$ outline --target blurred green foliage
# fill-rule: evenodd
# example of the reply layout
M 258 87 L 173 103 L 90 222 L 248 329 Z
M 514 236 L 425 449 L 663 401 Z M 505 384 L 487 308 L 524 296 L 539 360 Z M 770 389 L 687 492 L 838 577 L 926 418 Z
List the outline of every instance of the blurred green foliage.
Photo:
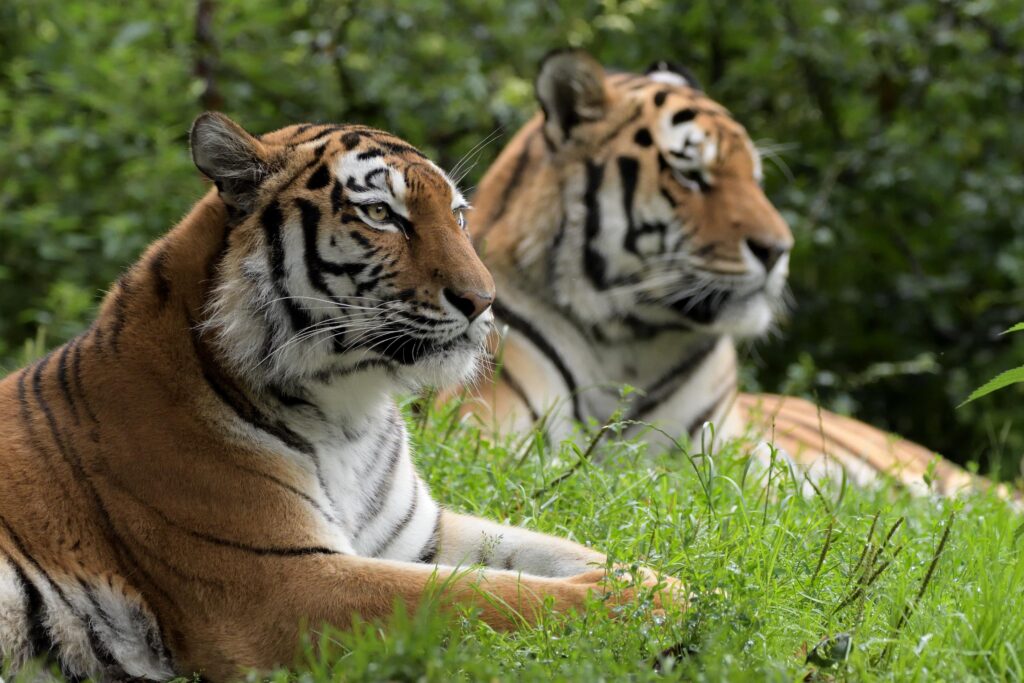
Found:
M 1002 476 L 1014 476 L 1024 448 L 1019 386 L 955 410 L 971 389 L 998 371 L 1024 363 L 1024 335 L 997 336 L 1024 313 L 1024 1 L 796 0 L 674 3 L 667 0 L 508 2 L 501 0 L 330 2 L 323 0 L 96 3 L 77 0 L 5 0 L 0 12 L 0 364 L 14 368 L 44 327 L 47 345 L 57 344 L 85 327 L 105 286 L 152 240 L 183 214 L 204 188 L 185 151 L 188 123 L 202 108 L 219 107 L 257 132 L 299 121 L 358 121 L 394 130 L 449 166 L 489 133 L 503 135 L 484 150 L 466 183 L 470 186 L 533 108 L 531 81 L 537 61 L 549 48 L 568 44 L 588 48 L 607 65 L 634 70 L 664 57 L 687 65 L 771 153 L 766 188 L 793 227 L 799 242 L 791 266 L 796 308 L 778 338 L 751 346 L 749 387 L 802 393 L 923 442 L 958 460 L 1003 465 Z

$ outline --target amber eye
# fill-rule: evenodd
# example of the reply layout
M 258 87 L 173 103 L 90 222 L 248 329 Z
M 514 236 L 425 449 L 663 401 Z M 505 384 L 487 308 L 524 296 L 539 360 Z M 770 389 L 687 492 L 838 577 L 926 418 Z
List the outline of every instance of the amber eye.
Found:
M 373 221 L 382 222 L 386 221 L 389 217 L 390 213 L 389 206 L 385 203 L 379 203 L 366 206 L 364 209 L 368 217 Z

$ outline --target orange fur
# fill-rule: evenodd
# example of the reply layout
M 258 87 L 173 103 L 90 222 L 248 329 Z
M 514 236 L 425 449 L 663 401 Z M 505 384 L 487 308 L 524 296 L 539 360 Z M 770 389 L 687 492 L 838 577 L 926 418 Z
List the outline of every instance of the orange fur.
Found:
M 498 571 L 453 574 L 452 568 L 358 557 L 333 550 L 303 497 L 310 475 L 267 445 L 236 436 L 233 413 L 258 400 L 245 380 L 229 367 L 205 322 L 212 292 L 224 274 L 240 271 L 246 255 L 262 247 L 259 224 L 253 219 L 234 224 L 224 201 L 213 188 L 171 232 L 153 244 L 109 292 L 88 331 L 0 383 L 0 555 L 22 566 L 35 584 L 106 581 L 151 612 L 177 673 L 199 672 L 208 680 L 230 680 L 251 666 L 264 669 L 293 661 L 301 624 L 347 626 L 353 618 L 387 618 L 397 599 L 415 607 L 436 582 L 442 603 L 476 606 L 487 623 L 504 630 L 535 621 L 546 598 L 557 611 L 581 607 L 589 591 L 602 589 L 603 571 L 570 578 L 540 578 Z M 492 287 L 489 274 L 459 234 L 448 205 L 447 188 L 430 185 L 426 175 L 412 206 L 418 217 L 417 262 L 403 264 L 398 279 L 422 297 L 436 297 L 441 283 L 485 290 Z M 341 128 L 326 138 L 327 151 L 300 143 L 328 129 L 304 125 L 260 138 L 261 154 L 276 164 L 275 177 L 261 193 L 287 199 L 315 172 L 314 154 L 328 159 L 340 147 L 339 136 L 354 129 L 382 144 L 405 145 L 387 134 L 358 127 Z M 365 233 L 386 252 L 405 244 L 401 233 Z M 494 607 L 488 594 L 509 605 L 524 620 Z M 318 204 L 328 211 L 326 190 Z
M 599 279 L 617 255 L 636 269 L 619 280 L 629 286 L 659 267 L 659 259 L 630 254 L 629 240 L 639 221 L 652 219 L 668 199 L 691 262 L 678 268 L 700 269 L 706 278 L 749 276 L 751 256 L 765 260 L 765 281 L 772 267 L 769 257 L 787 252 L 793 241 L 788 227 L 758 184 L 758 158 L 746 130 L 724 108 L 680 75 L 656 67 L 653 75 L 608 74 L 584 52 L 556 53 L 542 63 L 536 89 L 543 111 L 528 121 L 500 154 L 478 186 L 470 228 L 482 256 L 497 281 L 507 313 L 496 310 L 499 329 L 506 323 L 511 331 L 503 343 L 502 373 L 489 375 L 474 388 L 465 408 L 497 431 L 526 428 L 549 412 L 576 413 L 576 419 L 606 421 L 616 407 L 612 396 L 600 408 L 582 409 L 602 384 L 632 384 L 642 396 L 655 388 L 666 371 L 633 371 L 652 356 L 665 355 L 669 369 L 675 349 L 690 345 L 703 354 L 701 336 L 728 340 L 728 349 L 715 347 L 716 370 L 685 388 L 692 400 L 680 399 L 657 415 L 665 428 L 696 438 L 705 420 L 718 424 L 718 434 L 749 437 L 753 442 L 773 438 L 799 463 L 810 467 L 825 457 L 865 473 L 863 484 L 878 478 L 926 491 L 921 478 L 935 460 L 933 489 L 947 494 L 985 482 L 920 446 L 802 401 L 765 395 L 736 394 L 736 363 L 730 336 L 751 334 L 702 320 L 659 328 L 625 324 L 643 305 L 654 311 L 651 318 L 674 323 L 669 305 L 660 309 Z M 664 139 L 668 118 L 697 126 L 704 160 L 699 171 L 685 177 L 667 162 L 674 152 Z M 604 250 L 595 265 L 584 252 L 594 244 Z M 567 276 L 560 272 L 582 258 L 585 264 Z M 621 226 L 627 226 L 594 236 L 611 222 Z M 602 182 L 592 196 L 590 184 L 596 176 Z M 589 290 L 578 285 L 588 278 L 596 281 Z M 672 291 L 656 293 L 673 302 Z

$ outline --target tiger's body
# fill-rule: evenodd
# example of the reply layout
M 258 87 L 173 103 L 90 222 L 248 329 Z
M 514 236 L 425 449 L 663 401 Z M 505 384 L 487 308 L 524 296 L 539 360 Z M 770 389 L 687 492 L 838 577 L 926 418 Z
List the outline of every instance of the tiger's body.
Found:
M 444 511 L 416 472 L 393 393 L 471 377 L 489 327 L 493 284 L 461 227 L 462 197 L 440 169 L 390 134 L 358 126 L 294 126 L 256 139 L 220 115 L 203 115 L 192 129 L 195 164 L 217 184 L 178 225 L 150 248 L 111 290 L 90 330 L 0 383 L 0 654 L 17 668 L 31 657 L 51 655 L 69 678 L 165 680 L 173 675 L 198 673 L 210 680 L 232 679 L 248 668 L 289 664 L 297 651 L 300 624 L 347 626 L 356 614 L 367 620 L 389 615 L 396 600 L 419 605 L 436 582 L 441 602 L 475 605 L 494 627 L 510 628 L 521 622 L 493 602 L 492 595 L 531 622 L 545 597 L 559 610 L 581 607 L 590 591 L 603 589 L 605 556 L 572 542 Z M 455 574 L 455 567 L 476 562 L 494 569 Z
M 763 335 L 782 311 L 792 234 L 762 191 L 760 157 L 743 127 L 720 105 L 706 96 L 685 71 L 661 63 L 646 74 L 607 74 L 588 54 L 560 51 L 542 62 L 536 89 L 542 112 L 528 121 L 486 173 L 475 195 L 469 230 L 502 295 L 495 308 L 499 329 L 507 329 L 497 351 L 502 369 L 477 388 L 469 407 L 496 431 L 524 430 L 540 421 L 554 440 L 569 438 L 577 423 L 604 423 L 620 408 L 625 418 L 653 424 L 673 435 L 698 439 L 705 423 L 714 423 L 718 436 L 773 440 L 816 477 L 844 473 L 864 486 L 890 477 L 918 491 L 928 490 L 921 475 L 934 468 L 934 485 L 946 494 L 972 484 L 972 476 L 921 447 L 796 399 L 739 393 L 735 339 Z M 627 400 L 622 397 L 623 384 L 638 390 Z M 661 433 L 646 431 L 648 437 L 664 444 Z

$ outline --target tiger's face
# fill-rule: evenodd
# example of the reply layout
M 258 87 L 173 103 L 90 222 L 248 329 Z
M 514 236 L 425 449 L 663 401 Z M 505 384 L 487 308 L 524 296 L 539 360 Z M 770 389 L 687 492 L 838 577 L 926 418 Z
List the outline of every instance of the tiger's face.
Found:
M 461 381 L 472 374 L 492 319 L 493 280 L 475 253 L 465 228 L 466 201 L 444 172 L 408 144 L 382 131 L 356 126 L 305 125 L 289 127 L 256 139 L 224 116 L 206 114 L 193 125 L 192 144 L 196 165 L 216 182 L 234 223 L 220 269 L 211 318 L 223 353 L 242 373 L 260 373 L 278 382 L 319 381 L 361 372 L 378 372 L 410 388 Z
M 764 333 L 782 308 L 792 239 L 789 228 L 762 191 L 760 158 L 744 128 L 721 106 L 703 94 L 689 77 L 663 64 L 645 74 L 607 74 L 589 54 L 561 51 L 543 61 L 536 85 L 543 113 L 526 126 L 504 161 L 514 169 L 519 163 L 559 189 L 541 190 L 547 200 L 559 203 L 559 215 L 550 209 L 547 222 L 558 225 L 549 233 L 543 274 L 563 309 L 604 336 L 645 334 L 662 329 L 689 329 L 716 334 L 750 336 Z M 519 268 L 540 254 L 540 236 L 527 234 L 529 228 L 545 221 L 511 206 L 517 201 L 514 192 L 503 198 L 505 225 L 487 227 L 488 257 L 498 250 L 514 253 Z

